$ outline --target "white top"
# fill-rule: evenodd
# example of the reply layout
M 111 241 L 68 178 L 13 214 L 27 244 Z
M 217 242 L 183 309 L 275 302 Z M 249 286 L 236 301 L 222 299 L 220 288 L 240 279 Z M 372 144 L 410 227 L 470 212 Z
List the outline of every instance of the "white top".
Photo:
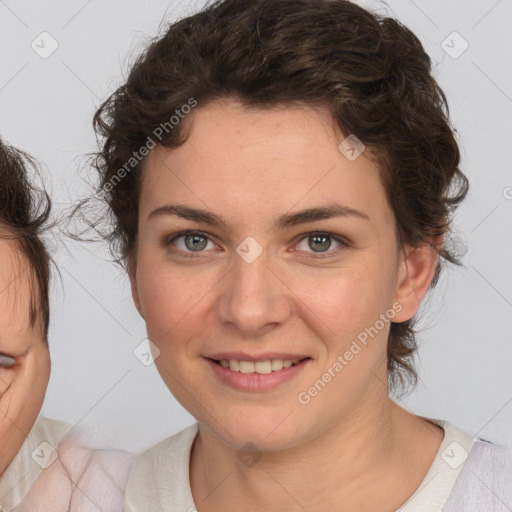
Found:
M 16 456 L 0 477 L 0 512 L 10 511 L 19 505 L 38 477 L 51 456 L 53 451 L 72 427 L 65 422 L 39 417 L 27 437 Z
M 445 435 L 434 461 L 418 489 L 397 512 L 479 512 L 488 511 L 499 512 L 512 511 L 512 454 L 501 447 L 470 436 L 450 423 L 442 420 L 425 418 L 443 428 Z M 124 512 L 193 512 L 197 510 L 192 497 L 189 475 L 190 452 L 198 431 L 197 422 L 146 451 L 137 459 L 132 469 L 126 492 Z M 486 483 L 475 485 L 476 477 Z
M 121 512 L 124 501 L 124 493 L 134 458 L 132 454 L 120 450 L 96 448 L 96 442 L 91 439 L 89 432 L 77 431 L 72 434 L 72 426 L 67 423 L 39 417 L 15 458 L 0 477 L 0 512 L 100 512 Z

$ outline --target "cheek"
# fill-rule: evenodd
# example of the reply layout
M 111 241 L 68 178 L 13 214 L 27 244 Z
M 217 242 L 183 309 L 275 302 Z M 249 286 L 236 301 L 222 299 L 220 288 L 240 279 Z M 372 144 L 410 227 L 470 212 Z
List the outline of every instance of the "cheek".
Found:
M 344 340 L 355 335 L 362 330 L 374 324 L 379 315 L 388 309 L 393 288 L 389 265 L 382 263 L 382 259 L 375 257 L 366 257 L 353 265 L 348 265 L 342 268 L 319 272 L 302 272 L 300 276 L 290 277 L 295 281 L 291 286 L 303 303 L 305 307 L 304 311 L 310 310 L 309 317 L 313 313 L 317 323 L 327 336 L 333 339 Z
M 47 345 L 42 340 L 38 340 L 34 345 L 30 355 L 27 359 L 26 365 L 22 379 L 28 395 L 31 397 L 26 400 L 30 400 L 34 407 L 41 406 L 45 396 L 47 386 L 49 381 L 51 369 L 51 363 L 49 349 Z
M 12 383 L 15 377 L 15 371 L 11 369 L 5 368 L 0 368 L 0 397 L 8 390 Z
M 168 348 L 169 342 L 174 339 L 178 340 L 185 336 L 189 325 L 200 325 L 205 320 L 199 321 L 198 317 L 204 309 L 206 303 L 212 299 L 208 296 L 210 292 L 214 293 L 215 285 L 219 278 L 211 272 L 197 269 L 166 265 L 161 263 L 155 264 L 141 260 L 137 272 L 138 291 L 141 302 L 149 338 L 161 349 Z

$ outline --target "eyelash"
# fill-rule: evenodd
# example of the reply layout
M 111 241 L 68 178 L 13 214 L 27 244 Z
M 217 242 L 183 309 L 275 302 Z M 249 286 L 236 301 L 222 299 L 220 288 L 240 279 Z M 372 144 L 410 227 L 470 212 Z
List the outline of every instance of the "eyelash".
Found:
M 303 234 L 297 243 L 298 244 L 304 240 L 314 235 L 319 236 L 327 236 L 340 244 L 340 247 L 325 253 L 311 254 L 313 255 L 307 257 L 315 259 L 325 259 L 333 256 L 350 245 L 346 240 L 329 232 L 314 231 Z M 194 230 L 187 230 L 189 231 L 184 231 L 171 235 L 172 238 L 166 237 L 163 241 L 163 246 L 168 247 L 178 238 L 188 235 L 198 235 L 206 238 L 211 241 L 212 241 L 209 235 L 205 232 Z M 192 251 L 185 252 L 179 249 L 171 249 L 171 252 L 178 254 L 184 257 L 196 258 Z M 200 253 L 205 251 L 196 251 Z

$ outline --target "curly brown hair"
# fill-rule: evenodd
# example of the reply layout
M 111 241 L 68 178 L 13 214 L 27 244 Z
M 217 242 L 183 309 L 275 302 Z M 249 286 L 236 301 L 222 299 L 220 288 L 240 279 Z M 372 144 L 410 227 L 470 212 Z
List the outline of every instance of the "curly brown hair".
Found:
M 26 153 L 13 147 L 5 144 L 0 139 L 0 225 L 2 229 L 1 238 L 13 240 L 22 253 L 27 258 L 31 291 L 31 299 L 29 315 L 30 326 L 34 328 L 41 319 L 42 330 L 45 341 L 47 341 L 50 318 L 49 291 L 51 257 L 41 237 L 44 231 L 50 227 L 49 220 L 51 209 L 51 200 L 46 190 L 37 187 L 31 180 L 31 174 L 38 174 L 38 166 L 34 159 Z
M 199 12 L 171 24 L 162 36 L 155 39 L 136 60 L 125 83 L 104 102 L 95 114 L 94 126 L 102 146 L 93 163 L 100 175 L 100 189 L 112 216 L 113 228 L 105 233 L 113 251 L 131 272 L 135 265 L 138 217 L 138 203 L 144 160 L 139 153 L 151 143 L 175 149 L 187 140 L 187 122 L 169 123 L 169 119 L 194 101 L 200 108 L 217 99 L 233 97 L 249 108 L 263 109 L 294 104 L 326 106 L 344 135 L 352 134 L 362 141 L 377 161 L 388 199 L 396 219 L 397 243 L 417 247 L 425 243 L 434 246 L 443 260 L 460 265 L 459 258 L 447 245 L 453 212 L 467 194 L 468 181 L 459 168 L 460 153 L 450 121 L 446 97 L 431 73 L 431 61 L 418 38 L 398 20 L 370 12 L 347 0 L 221 0 L 206 6 Z M 391 325 L 388 346 L 388 372 L 391 389 L 407 382 L 418 382 L 412 359 L 416 349 L 414 319 Z M 437 283 L 442 265 L 439 257 L 431 288 Z M 441 248 L 432 241 L 443 236 L 444 244 Z

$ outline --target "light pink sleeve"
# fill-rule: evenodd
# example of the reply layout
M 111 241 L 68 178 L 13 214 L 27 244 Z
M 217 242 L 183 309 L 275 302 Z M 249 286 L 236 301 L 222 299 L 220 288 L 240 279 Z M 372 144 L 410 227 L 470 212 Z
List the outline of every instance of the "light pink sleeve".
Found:
M 127 452 L 115 450 L 100 450 L 81 445 L 75 437 L 66 437 L 57 448 L 58 457 L 46 468 L 42 472 L 21 504 L 16 508 L 14 512 L 122 512 L 126 485 L 135 456 Z

